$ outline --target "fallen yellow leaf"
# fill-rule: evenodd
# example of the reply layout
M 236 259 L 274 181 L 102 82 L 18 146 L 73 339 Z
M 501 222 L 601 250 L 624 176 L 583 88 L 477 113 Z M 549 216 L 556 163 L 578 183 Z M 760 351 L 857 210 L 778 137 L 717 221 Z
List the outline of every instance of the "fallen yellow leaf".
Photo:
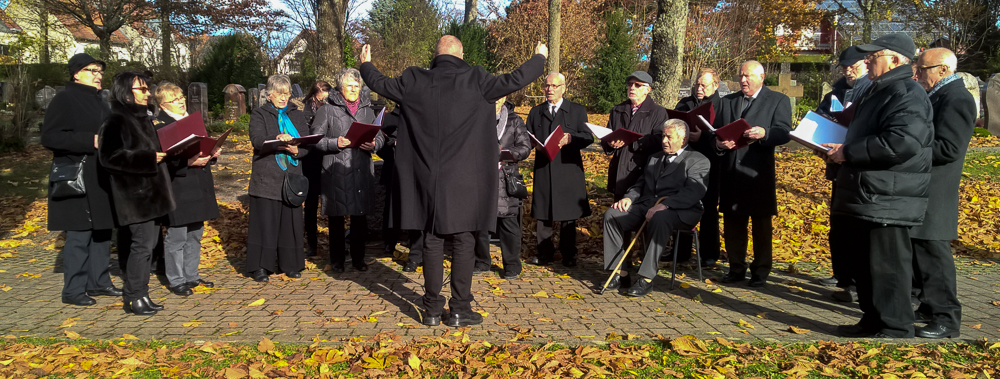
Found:
M 81 335 L 73 331 L 68 330 L 64 331 L 64 332 L 67 338 L 73 339 L 77 339 L 81 338 Z
M 247 305 L 248 307 L 252 307 L 259 306 L 265 303 L 265 299 L 263 298 L 261 298 L 257 300 L 252 302 Z
M 532 297 L 542 297 L 547 298 L 549 297 L 547 293 L 544 291 L 540 291 L 532 295 L 530 296 Z

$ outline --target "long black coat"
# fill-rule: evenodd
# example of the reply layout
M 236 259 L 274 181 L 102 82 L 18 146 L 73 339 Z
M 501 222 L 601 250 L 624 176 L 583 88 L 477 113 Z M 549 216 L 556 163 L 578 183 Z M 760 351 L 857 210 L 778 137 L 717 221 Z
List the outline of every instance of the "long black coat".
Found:
M 280 133 L 278 122 L 278 110 L 269 103 L 252 110 L 249 128 L 249 135 L 253 148 L 252 169 L 248 192 L 252 196 L 278 201 L 282 201 L 282 189 L 285 171 L 280 168 L 273 153 L 261 155 L 260 150 L 265 140 L 275 140 Z M 310 135 L 305 114 L 290 102 L 286 112 L 300 136 Z M 302 174 L 302 162 L 297 166 L 288 164 L 286 168 L 289 173 Z M 302 158 L 309 153 L 311 146 L 299 146 L 296 158 Z
M 202 167 L 189 167 L 185 158 L 168 159 L 166 163 L 170 174 L 172 191 L 176 205 L 176 209 L 168 214 L 164 221 L 165 226 L 182 226 L 197 222 L 205 221 L 221 217 L 216 199 L 213 176 L 211 167 L 215 159 L 211 159 L 209 163 Z M 158 116 L 154 121 L 154 127 L 158 130 L 176 121 L 162 109 Z
M 353 122 L 372 123 L 376 116 L 373 111 L 368 90 L 363 90 L 360 95 L 360 103 L 355 114 L 351 114 L 342 95 L 334 92 L 328 99 L 328 103 L 318 110 L 311 126 L 311 134 L 321 134 L 325 136 L 314 148 L 313 154 L 323 154 L 322 161 L 321 189 L 323 214 L 331 216 L 366 215 L 372 211 L 375 180 L 372 153 L 360 148 L 349 148 L 341 149 L 337 144 L 338 137 L 346 136 Z M 374 140 L 375 150 L 380 150 L 384 143 L 383 133 L 378 133 Z
M 505 172 L 512 175 L 518 173 L 518 162 L 527 158 L 531 152 L 532 144 L 524 122 L 519 115 L 515 113 L 513 103 L 506 102 L 507 118 L 504 133 L 498 140 L 503 149 L 510 151 L 516 161 L 510 162 L 504 162 L 501 170 L 497 170 L 498 174 L 498 194 L 497 217 L 517 217 L 520 213 L 521 199 L 507 195 Z
M 110 173 L 111 192 L 114 200 L 115 217 L 119 227 L 148 221 L 164 216 L 176 208 L 166 162 L 157 164 L 156 153 L 160 152 L 159 140 L 145 106 L 112 102 L 112 112 L 101 127 L 98 154 L 101 163 Z
M 845 161 L 838 171 L 835 186 L 836 195 L 831 208 L 831 214 L 848 216 L 876 223 L 905 226 L 913 226 L 922 224 L 927 206 L 928 189 L 931 181 L 932 149 L 934 130 L 932 122 L 932 107 L 925 90 L 912 79 L 912 68 L 905 64 L 879 76 L 867 94 L 858 101 L 855 117 L 849 125 L 843 148 Z
M 930 240 L 949 240 L 958 238 L 957 230 L 958 226 L 959 187 L 965 157 L 977 116 L 977 108 L 974 98 L 964 86 L 964 82 L 959 78 L 941 87 L 929 97 L 933 110 L 934 139 L 932 144 L 933 156 L 927 208 L 922 226 L 912 226 L 909 237 Z
M 110 113 L 110 108 L 107 102 L 103 101 L 96 88 L 73 82 L 67 82 L 64 90 L 54 97 L 45 116 L 41 132 L 41 145 L 53 152 L 53 164 L 77 162 L 85 158 L 83 173 L 87 195 L 83 197 L 58 200 L 48 199 L 48 230 L 71 230 L 75 231 L 113 229 L 114 223 L 108 175 L 98 161 L 97 150 L 94 146 L 94 136 L 97 135 L 104 120 Z
M 765 138 L 736 150 L 722 150 L 718 161 L 720 168 L 720 202 L 719 211 L 724 212 L 736 212 L 749 215 L 777 215 L 776 192 L 776 178 L 774 152 L 774 147 L 790 142 L 789 133 L 791 129 L 791 107 L 789 99 L 786 95 L 771 90 L 765 86 L 761 90 L 749 109 L 745 119 L 752 126 L 759 126 L 765 129 Z M 723 98 L 713 127 L 718 128 L 740 119 L 745 95 L 741 92 L 735 92 Z M 710 142 L 714 143 L 714 136 L 708 136 Z
M 497 177 L 494 173 L 499 152 L 495 130 L 495 101 L 500 98 L 529 84 L 544 73 L 545 56 L 536 54 L 519 68 L 508 74 L 492 76 L 480 66 L 472 67 L 462 59 L 449 55 L 440 55 L 434 58 L 429 69 L 408 67 L 399 78 L 384 77 L 371 63 L 363 63 L 360 68 L 364 81 L 373 91 L 401 104 L 402 116 L 397 134 L 395 184 L 399 189 L 401 221 L 392 225 L 400 225 L 402 229 L 419 230 L 444 234 L 493 229 L 496 221 Z
M 601 145 L 605 152 L 613 153 L 609 164 L 607 190 L 614 194 L 614 199 L 621 199 L 625 193 L 639 178 L 642 174 L 643 168 L 649 156 L 661 150 L 663 124 L 669 118 L 665 108 L 656 103 L 651 97 L 647 97 L 633 116 L 631 102 L 627 100 L 613 107 L 611 111 L 608 128 L 615 130 L 623 128 L 644 135 L 640 140 L 616 150 L 602 140 Z
M 679 101 L 675 106 L 674 109 L 680 111 L 684 111 L 686 112 L 694 109 L 701 105 L 707 101 L 712 103 L 716 112 L 720 111 L 721 105 L 721 98 L 719 95 L 718 90 L 711 95 L 703 99 L 699 100 L 695 94 L 681 99 Z
M 550 162 L 543 152 L 535 154 L 531 211 L 533 217 L 539 220 L 558 221 L 574 220 L 591 215 L 591 211 L 588 200 L 584 170 L 580 151 L 593 143 L 593 134 L 585 124 L 588 120 L 585 108 L 581 105 L 564 99 L 555 116 L 550 114 L 548 101 L 538 105 L 530 109 L 527 121 L 528 131 L 541 141 L 545 140 L 557 126 L 561 125 L 564 132 L 571 135 L 570 143 L 562 148 Z

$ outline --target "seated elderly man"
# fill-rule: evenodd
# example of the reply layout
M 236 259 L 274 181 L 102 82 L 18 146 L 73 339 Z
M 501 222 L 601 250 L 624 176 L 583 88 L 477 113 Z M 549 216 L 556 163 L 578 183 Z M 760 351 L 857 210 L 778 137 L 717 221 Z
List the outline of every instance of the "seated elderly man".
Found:
M 704 209 L 700 201 L 707 190 L 705 180 L 710 168 L 710 161 L 701 153 L 687 148 L 687 123 L 678 119 L 670 119 L 663 124 L 662 152 L 652 154 L 646 163 L 642 174 L 634 185 L 630 187 L 624 197 L 604 214 L 604 253 L 606 270 L 613 270 L 623 253 L 623 234 L 638 230 L 647 219 L 645 232 L 646 250 L 638 271 L 639 279 L 625 294 L 629 296 L 643 296 L 651 292 L 653 279 L 657 275 L 659 258 L 665 249 L 674 231 L 680 228 L 690 229 L 699 222 Z M 621 274 L 613 277 L 607 289 L 630 287 L 627 260 Z M 657 204 L 659 198 L 664 199 Z

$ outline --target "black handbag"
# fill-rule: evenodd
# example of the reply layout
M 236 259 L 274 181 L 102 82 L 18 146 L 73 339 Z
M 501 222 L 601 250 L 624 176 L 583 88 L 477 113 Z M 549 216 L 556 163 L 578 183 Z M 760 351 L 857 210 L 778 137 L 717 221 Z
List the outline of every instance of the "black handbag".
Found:
M 53 162 L 49 178 L 50 182 L 49 191 L 50 198 L 53 200 L 59 200 L 71 198 L 82 197 L 86 195 L 86 190 L 84 180 L 83 168 L 85 163 L 85 156 L 80 162 L 60 163 Z
M 282 196 L 283 201 L 288 205 L 294 208 L 300 207 L 304 202 L 308 193 L 309 182 L 308 178 L 303 175 L 287 172 L 285 172 L 283 181 Z
M 528 191 L 522 175 L 516 170 L 516 166 L 512 166 L 514 169 L 509 169 L 505 166 L 503 170 L 505 178 L 505 189 L 508 195 L 520 199 L 526 199 L 528 196 Z

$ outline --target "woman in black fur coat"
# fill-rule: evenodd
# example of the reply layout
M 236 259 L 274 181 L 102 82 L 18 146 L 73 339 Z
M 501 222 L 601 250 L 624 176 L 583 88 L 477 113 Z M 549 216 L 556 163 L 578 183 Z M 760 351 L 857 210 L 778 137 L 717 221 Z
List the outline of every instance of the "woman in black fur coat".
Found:
M 166 154 L 160 151 L 159 140 L 152 123 L 152 118 L 147 111 L 147 101 L 150 96 L 147 77 L 139 73 L 127 71 L 114 76 L 111 92 L 112 113 L 101 128 L 98 154 L 101 164 L 110 172 L 111 186 L 116 221 L 120 229 L 127 229 L 131 237 L 129 254 L 125 263 L 123 298 L 125 311 L 141 315 L 152 315 L 163 308 L 149 299 L 150 256 L 159 236 L 159 229 L 154 220 L 165 215 L 175 209 L 169 176 L 165 165 L 161 164 Z

